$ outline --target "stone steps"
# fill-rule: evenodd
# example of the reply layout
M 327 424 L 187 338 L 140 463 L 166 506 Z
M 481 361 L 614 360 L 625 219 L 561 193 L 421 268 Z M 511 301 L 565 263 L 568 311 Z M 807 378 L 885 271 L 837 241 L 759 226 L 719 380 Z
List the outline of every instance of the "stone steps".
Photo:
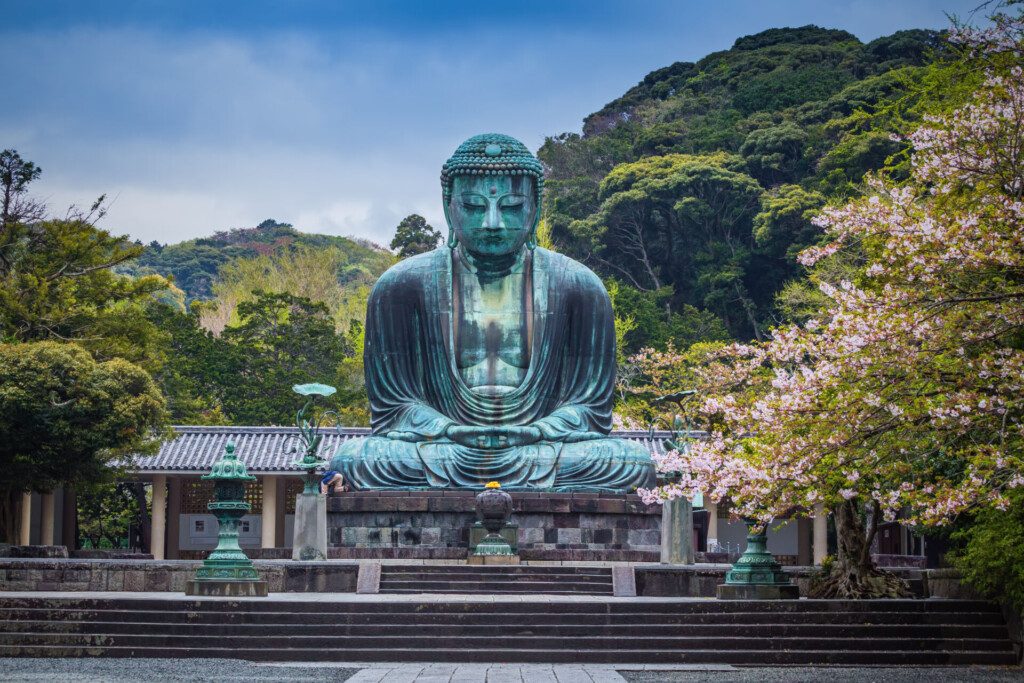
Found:
M 457 651 L 429 652 L 416 648 L 392 649 L 354 649 L 332 646 L 326 649 L 260 647 L 256 649 L 221 648 L 200 645 L 184 648 L 156 647 L 126 647 L 98 644 L 86 648 L 70 646 L 0 646 L 0 657 L 21 656 L 55 658 L 91 656 L 147 658 L 225 658 L 255 661 L 424 662 L 611 663 L 774 665 L 850 665 L 923 666 L 958 665 L 1012 665 L 1018 662 L 1013 652 L 959 651 L 928 652 L 909 650 L 816 651 L 810 650 L 771 651 L 762 649 L 732 650 L 653 651 L 629 649 L 607 649 L 593 650 L 580 648 L 544 650 L 510 649 L 496 650 L 492 648 L 476 650 L 460 647 Z
M 356 625 L 372 626 L 381 624 L 394 629 L 397 614 L 405 625 L 449 625 L 460 628 L 471 625 L 478 627 L 530 624 L 542 624 L 549 612 L 537 607 L 531 612 L 506 611 L 502 613 L 433 611 L 408 613 L 347 611 L 342 613 L 304 612 L 296 611 L 268 612 L 256 610 L 232 612 L 217 610 L 190 611 L 64 610 L 60 616 L 69 624 L 86 623 L 109 624 L 124 623 L 182 625 L 188 628 L 211 626 L 218 627 L 263 625 L 318 629 Z M 574 605 L 560 604 L 560 610 L 572 615 L 572 625 L 589 630 L 602 627 L 616 626 L 629 630 L 641 625 L 680 628 L 704 626 L 793 628 L 810 624 L 812 628 L 864 628 L 893 629 L 926 628 L 1005 629 L 1003 618 L 999 612 L 959 612 L 953 625 L 946 614 L 909 612 L 724 612 L 663 614 L 656 611 L 629 613 L 578 613 L 568 609 Z M 29 623 L 52 623 L 53 609 L 32 609 L 0 610 L 0 624 L 10 628 Z
M 405 566 L 401 565 L 382 565 L 380 593 L 452 593 L 489 594 L 612 595 L 612 569 L 600 567 L 552 567 L 521 565 L 500 566 L 440 565 Z
M 267 661 L 344 661 L 529 662 L 919 665 L 960 664 L 1014 664 L 1018 660 L 999 609 L 985 602 L 952 600 L 720 602 L 708 600 L 662 600 L 658 601 L 533 599 L 529 602 L 411 600 L 407 601 L 285 600 L 194 600 L 148 598 L 0 597 L 0 656 L 228 657 Z
M 874 638 L 766 637 L 760 645 L 765 650 L 806 650 L 810 651 L 857 650 L 975 651 L 1012 652 L 1012 645 L 1005 639 L 961 638 Z M 525 636 L 508 634 L 501 636 L 480 636 L 463 633 L 456 635 L 437 635 L 432 632 L 409 636 L 383 636 L 375 634 L 345 635 L 346 647 L 358 649 L 368 648 L 397 649 L 413 646 L 422 650 L 486 649 L 493 646 L 496 637 L 500 637 L 502 648 L 536 650 L 554 650 L 564 645 L 564 636 Z M 120 647 L 150 647 L 185 648 L 197 642 L 195 635 L 141 634 L 101 633 L 0 632 L 0 646 L 57 646 L 86 648 L 96 645 L 116 645 Z M 660 651 L 713 650 L 742 650 L 750 647 L 752 638 L 748 637 L 654 636 L 645 634 L 631 637 L 627 641 L 631 649 Z M 275 635 L 273 644 L 286 648 L 329 649 L 338 641 L 334 635 L 293 635 L 289 633 Z M 575 640 L 582 646 L 597 650 L 613 649 L 623 644 L 623 636 L 590 635 Z M 252 638 L 247 636 L 216 635 L 216 646 L 243 650 L 252 645 Z

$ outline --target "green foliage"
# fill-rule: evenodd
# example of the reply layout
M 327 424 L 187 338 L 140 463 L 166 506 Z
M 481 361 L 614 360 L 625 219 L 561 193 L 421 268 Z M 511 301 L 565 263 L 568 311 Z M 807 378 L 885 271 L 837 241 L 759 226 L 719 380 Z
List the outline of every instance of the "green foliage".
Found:
M 390 248 L 397 251 L 399 258 L 404 258 L 435 249 L 441 240 L 441 234 L 425 221 L 423 217 L 417 214 L 411 214 L 403 219 L 397 227 L 395 236 L 390 244 Z
M 223 268 L 241 259 L 254 259 L 259 256 L 278 257 L 296 249 L 306 248 L 314 251 L 335 250 L 344 255 L 337 260 L 347 266 L 365 267 L 366 272 L 379 274 L 393 261 L 393 257 L 380 247 L 366 242 L 343 237 L 303 233 L 296 230 L 289 224 L 267 219 L 255 227 L 218 232 L 211 237 L 191 240 L 171 245 L 149 244 L 133 263 L 124 267 L 125 272 L 135 275 L 151 273 L 172 277 L 176 285 L 184 291 L 188 302 L 213 299 L 215 285 Z M 339 281 L 346 273 L 338 272 Z
M 157 331 L 141 314 L 141 307 L 155 294 L 167 290 L 167 281 L 155 275 L 133 278 L 113 272 L 115 266 L 137 256 L 140 250 L 121 237 L 116 237 L 94 226 L 85 218 L 43 220 L 35 224 L 14 223 L 7 226 L 3 234 L 4 258 L 0 266 L 0 333 L 6 341 L 71 340 L 79 343 L 100 359 L 120 357 L 151 367 L 160 361 L 155 339 Z
M 761 304 L 751 294 L 744 276 L 746 265 L 753 256 L 752 220 L 759 206 L 762 189 L 754 179 L 744 173 L 745 165 L 740 157 L 719 152 L 713 155 L 690 155 L 678 154 L 650 157 L 615 167 L 599 185 L 600 208 L 585 220 L 573 222 L 568 228 L 581 243 L 586 243 L 594 261 L 621 276 L 636 289 L 656 293 L 669 286 L 672 296 L 665 302 L 667 315 L 686 306 L 700 306 L 722 319 L 734 334 L 757 333 L 751 311 Z
M 152 445 L 165 419 L 165 404 L 154 381 L 143 369 L 120 358 L 98 362 L 76 344 L 43 341 L 17 344 L 0 344 L 0 468 L 4 473 L 0 485 L 4 493 L 27 490 L 47 491 L 61 485 L 103 481 L 109 462 L 134 452 L 142 452 Z
M 953 534 L 953 540 L 962 546 L 949 556 L 956 568 L 960 570 L 964 580 L 985 597 L 1010 604 L 1019 612 L 1024 611 L 1024 494 L 1017 490 L 1008 495 L 1010 506 L 1005 510 L 987 509 L 979 512 L 970 524 Z
M 42 170 L 32 162 L 24 160 L 14 149 L 7 149 L 0 153 L 0 230 L 6 232 L 12 224 L 31 221 L 38 212 L 39 205 L 25 198 L 28 185 L 41 175 Z
M 132 484 L 111 482 L 75 486 L 78 511 L 77 523 L 79 538 L 89 548 L 129 548 L 131 526 L 137 524 L 142 515 L 138 498 L 132 490 Z
M 755 243 L 773 256 L 778 257 L 784 256 L 789 262 L 795 263 L 796 254 L 820 238 L 820 230 L 811 223 L 811 219 L 825 204 L 825 197 L 818 192 L 808 191 L 797 185 L 784 185 L 762 196 L 761 211 L 753 218 L 753 235 Z
M 650 73 L 636 86 L 584 120 L 583 133 L 548 137 L 538 154 L 548 173 L 545 215 L 558 250 L 585 262 L 605 278 L 619 278 L 623 288 L 654 292 L 670 286 L 669 313 L 690 306 L 724 320 L 732 337 L 743 339 L 757 336 L 786 313 L 774 304 L 776 295 L 802 273 L 793 260 L 796 253 L 820 238 L 808 218 L 830 199 L 855 195 L 864 173 L 897 163 L 906 146 L 889 138 L 896 120 L 919 117 L 925 108 L 907 93 L 921 83 L 934 82 L 938 94 L 955 78 L 937 76 L 939 60 L 950 52 L 937 31 L 904 31 L 864 44 L 847 32 L 808 26 L 792 29 L 773 29 L 738 39 L 731 49 L 711 54 L 694 63 L 677 63 Z M 637 351 L 635 333 L 627 351 Z
M 333 321 L 326 306 L 291 294 L 256 292 L 256 300 L 239 303 L 238 310 L 240 325 L 225 329 L 223 339 L 232 349 L 229 358 L 233 379 L 223 387 L 225 411 L 235 424 L 288 424 L 293 422 L 297 403 L 291 387 L 296 384 L 315 382 L 333 383 L 343 360 L 353 352 L 344 338 L 336 334 Z
M 166 400 L 170 422 L 179 425 L 217 425 L 230 423 L 224 412 L 225 388 L 238 379 L 234 375 L 236 368 L 235 358 L 228 343 L 200 326 L 196 306 L 188 312 L 160 303 L 155 303 L 146 310 L 147 318 L 162 331 L 167 352 L 166 362 L 153 374 Z
M 725 341 L 731 338 L 722 320 L 710 312 L 685 304 L 678 310 L 666 310 L 666 306 L 672 297 L 672 289 L 667 287 L 654 291 L 643 291 L 623 285 L 615 280 L 609 280 L 608 285 L 609 292 L 615 292 L 613 303 L 617 316 L 616 321 L 623 320 L 620 344 L 622 350 L 648 347 L 665 348 L 671 343 L 683 349 L 700 341 Z
M 330 245 L 319 248 L 300 244 L 283 251 L 235 260 L 221 267 L 218 280 L 213 285 L 214 300 L 201 306 L 201 317 L 204 327 L 219 334 L 225 326 L 239 324 L 237 308 L 240 303 L 253 300 L 257 291 L 293 294 L 327 306 L 338 330 L 347 330 L 352 320 L 363 320 L 370 288 L 374 281 L 396 259 L 385 251 L 372 260 L 352 260 L 351 254 L 336 246 Z
M 792 122 L 785 122 L 771 127 L 756 129 L 748 134 L 739 151 L 746 160 L 751 174 L 765 186 L 771 186 L 783 182 L 790 182 L 803 174 L 803 152 L 806 145 L 808 136 L 805 131 Z

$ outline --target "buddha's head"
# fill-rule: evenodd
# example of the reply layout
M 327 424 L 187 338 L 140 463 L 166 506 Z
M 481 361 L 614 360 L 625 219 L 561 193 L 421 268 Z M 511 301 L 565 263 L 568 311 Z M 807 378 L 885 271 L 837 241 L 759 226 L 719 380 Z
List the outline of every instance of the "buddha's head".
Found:
M 443 190 L 445 216 L 449 226 L 449 246 L 454 247 L 458 244 L 474 255 L 484 257 L 506 256 L 517 253 L 525 246 L 533 249 L 543 187 L 543 170 L 540 163 L 521 142 L 509 136 L 498 134 L 485 134 L 475 136 L 462 143 L 443 168 L 441 178 Z

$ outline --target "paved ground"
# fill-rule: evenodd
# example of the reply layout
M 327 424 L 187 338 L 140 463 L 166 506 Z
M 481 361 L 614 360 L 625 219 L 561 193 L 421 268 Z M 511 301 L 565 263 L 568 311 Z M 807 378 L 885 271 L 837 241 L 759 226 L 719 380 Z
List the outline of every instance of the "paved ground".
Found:
M 932 678 L 946 683 L 1004 683 L 1024 681 L 1024 669 L 1002 667 L 866 668 L 822 668 L 800 667 L 742 668 L 727 666 L 632 665 L 614 666 L 472 664 L 336 664 L 320 663 L 298 664 L 256 663 L 222 659 L 0 659 L 0 680 L 16 682 L 93 683 L 97 682 L 132 683 L 151 680 L 166 682 L 191 681 L 318 681 L 358 683 L 624 683 L 673 682 L 742 683 L 918 683 Z
M 1024 680 L 1024 669 L 1013 667 L 872 667 L 849 668 L 837 667 L 774 667 L 770 668 L 736 668 L 725 671 L 630 671 L 620 669 L 622 676 L 631 683 L 663 682 L 668 683 L 688 683 L 698 681 L 702 683 L 821 683 L 825 681 L 829 683 L 920 683 L 931 680 L 943 683 L 1018 683 Z

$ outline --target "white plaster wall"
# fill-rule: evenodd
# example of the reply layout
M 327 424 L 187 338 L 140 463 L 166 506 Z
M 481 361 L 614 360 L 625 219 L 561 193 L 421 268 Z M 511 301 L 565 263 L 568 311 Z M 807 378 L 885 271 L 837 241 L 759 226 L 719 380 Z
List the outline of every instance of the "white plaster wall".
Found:
M 217 540 L 218 524 L 216 518 L 211 514 L 182 514 L 180 518 L 179 533 L 179 550 L 209 550 L 216 547 Z M 241 518 L 242 526 L 239 535 L 239 545 L 244 548 L 259 548 L 261 543 L 261 515 L 246 515 Z M 244 528 L 247 522 L 248 529 Z
M 787 521 L 781 525 L 777 523 L 770 525 L 768 532 L 767 543 L 768 550 L 774 554 L 787 555 L 795 555 L 799 552 L 797 548 L 798 540 L 797 525 L 796 521 Z M 746 545 L 746 526 L 742 521 L 719 518 L 718 543 L 723 546 L 727 544 L 730 551 L 742 552 Z

